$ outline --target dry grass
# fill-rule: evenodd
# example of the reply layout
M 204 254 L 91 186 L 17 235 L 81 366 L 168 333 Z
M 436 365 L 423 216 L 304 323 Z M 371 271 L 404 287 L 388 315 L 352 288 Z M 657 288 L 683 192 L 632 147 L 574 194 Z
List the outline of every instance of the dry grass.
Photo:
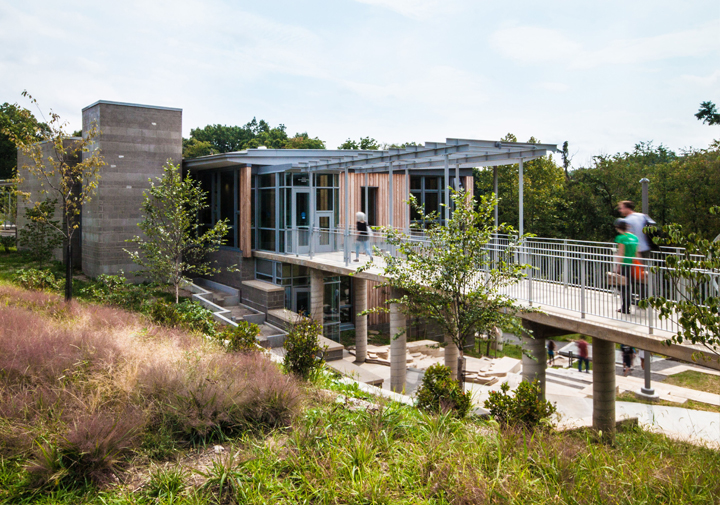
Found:
M 156 456 L 183 444 L 201 442 L 250 429 L 256 430 L 288 425 L 299 408 L 300 390 L 295 380 L 281 374 L 277 367 L 261 355 L 230 354 L 199 336 L 150 324 L 141 316 L 113 308 L 73 303 L 67 305 L 56 295 L 0 285 L 0 456 L 30 455 L 32 472 L 43 483 L 78 477 L 101 481 L 115 473 L 118 464 L 143 446 L 153 446 Z

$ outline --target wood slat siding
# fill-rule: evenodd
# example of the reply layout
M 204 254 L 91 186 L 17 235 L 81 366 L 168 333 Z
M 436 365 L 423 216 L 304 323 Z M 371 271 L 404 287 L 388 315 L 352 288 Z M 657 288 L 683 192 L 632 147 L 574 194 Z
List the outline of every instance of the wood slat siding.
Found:
M 251 242 L 251 166 L 240 167 L 239 174 L 239 189 L 240 193 L 239 204 L 239 215 L 238 224 L 240 237 L 239 238 L 239 246 L 242 251 L 244 258 L 252 258 Z

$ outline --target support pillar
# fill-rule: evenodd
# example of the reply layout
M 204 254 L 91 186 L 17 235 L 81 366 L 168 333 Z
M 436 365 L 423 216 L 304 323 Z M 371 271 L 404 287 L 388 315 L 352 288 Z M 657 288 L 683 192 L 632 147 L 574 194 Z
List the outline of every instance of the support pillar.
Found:
M 522 356 L 522 380 L 529 382 L 533 382 L 534 380 L 538 380 L 541 390 L 541 397 L 544 401 L 546 392 L 546 368 L 547 364 L 546 345 L 546 340 L 542 334 L 537 328 L 533 328 L 533 335 L 525 333 L 522 335 L 523 347 L 525 351 Z
M 322 271 L 317 269 L 310 269 L 310 314 L 312 319 L 321 324 L 323 324 L 324 292 L 324 275 Z
M 354 304 L 356 313 L 355 318 L 355 350 L 356 356 L 355 363 L 361 363 L 365 362 L 367 354 L 367 315 L 360 315 L 361 312 L 367 310 L 367 280 L 355 277 L 353 278 Z
M 523 161 L 521 158 L 519 161 L 519 228 L 518 230 L 521 237 L 524 233 L 524 172 Z
M 405 315 L 401 313 L 396 303 L 390 305 L 390 336 L 391 340 L 390 349 L 391 373 L 391 390 L 400 393 L 404 392 L 406 385 L 406 376 L 407 368 L 406 353 L 407 355 L 406 344 L 407 337 L 406 332 L 406 322 Z
M 651 362 L 652 354 L 650 351 L 644 350 L 644 356 L 643 360 L 644 364 L 644 386 L 640 390 L 639 394 L 644 397 L 650 399 L 658 399 L 659 395 L 655 391 L 651 383 L 651 373 L 652 366 Z
M 607 441 L 614 441 L 616 423 L 615 402 L 616 385 L 615 376 L 615 343 L 593 337 L 592 346 L 593 380 L 593 428 L 603 433 L 603 438 Z

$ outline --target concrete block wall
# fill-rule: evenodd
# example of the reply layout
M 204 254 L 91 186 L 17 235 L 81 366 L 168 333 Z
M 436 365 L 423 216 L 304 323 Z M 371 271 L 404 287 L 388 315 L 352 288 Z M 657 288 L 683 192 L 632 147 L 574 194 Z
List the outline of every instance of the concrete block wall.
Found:
M 229 286 L 233 287 L 242 291 L 243 287 L 242 282 L 245 280 L 251 280 L 255 278 L 255 273 L 254 258 L 242 258 L 242 252 L 238 250 L 222 249 L 208 255 L 208 259 L 215 262 L 215 267 L 221 269 L 221 272 L 207 278 L 207 279 Z M 226 269 L 233 266 L 240 271 L 235 272 L 230 272 Z
M 21 180 L 18 186 L 19 191 L 29 194 L 28 198 L 19 197 L 17 204 L 17 225 L 19 230 L 25 227 L 28 221 L 25 216 L 26 209 L 34 207 L 35 202 L 41 202 L 47 199 L 57 199 L 57 194 L 49 189 L 48 184 L 41 185 L 41 180 L 31 174 L 27 167 L 34 167 L 34 161 L 18 150 L 17 159 L 18 174 Z M 81 267 L 81 242 L 82 226 L 73 234 L 73 266 Z M 39 144 L 43 160 L 47 160 L 51 157 L 57 160 L 53 142 L 43 142 Z M 55 207 L 54 219 L 62 224 L 64 213 L 63 205 L 59 200 Z M 60 247 L 53 251 L 54 260 L 64 261 L 64 248 Z M 69 149 L 77 141 L 71 137 L 64 141 L 65 148 Z M 52 170 L 53 168 L 49 161 L 45 161 L 47 170 Z M 57 177 L 55 177 L 53 182 L 57 182 Z M 74 165 L 76 161 L 69 164 Z
M 115 274 L 122 269 L 127 273 L 138 269 L 123 249 L 132 249 L 132 244 L 125 241 L 141 233 L 136 224 L 141 220 L 141 205 L 143 201 L 143 191 L 149 187 L 149 178 L 154 179 L 162 175 L 162 167 L 169 158 L 175 165 L 182 160 L 182 109 L 99 101 L 82 110 L 84 133 L 96 122 L 101 132 L 96 143 L 107 165 L 101 168 L 98 190 L 91 202 L 84 206 L 82 216 L 82 267 L 85 274 L 92 277 L 102 274 Z
M 269 310 L 283 309 L 285 304 L 285 291 L 283 287 L 268 282 L 256 280 L 249 280 L 242 283 L 242 303 L 248 306 L 267 314 Z

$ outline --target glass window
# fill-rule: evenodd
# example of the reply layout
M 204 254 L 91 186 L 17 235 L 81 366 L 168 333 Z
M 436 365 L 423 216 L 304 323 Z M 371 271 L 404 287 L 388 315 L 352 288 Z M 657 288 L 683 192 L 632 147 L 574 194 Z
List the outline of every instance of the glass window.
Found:
M 296 186 L 309 186 L 309 175 L 305 173 L 296 173 L 292 175 L 293 181 L 293 185 Z
M 439 189 L 438 180 L 438 178 L 434 177 L 425 177 L 425 190 L 435 190 Z
M 333 190 L 329 189 L 316 189 L 316 197 L 317 201 L 316 208 L 319 211 L 328 211 L 333 210 L 333 200 L 332 198 L 333 194 Z
M 274 187 L 275 185 L 275 174 L 267 174 L 263 175 L 259 175 L 259 183 L 260 187 Z
M 426 192 L 424 196 L 425 196 L 425 213 L 428 214 L 432 212 L 436 212 L 440 210 L 439 203 L 439 197 L 438 193 Z
M 226 237 L 226 245 L 233 247 L 237 247 L 237 243 L 235 229 L 235 180 L 236 180 L 234 171 L 225 171 L 220 173 L 220 220 L 226 220 L 229 227 L 229 231 Z
M 264 189 L 260 191 L 260 228 L 275 228 L 275 189 Z
M 421 190 L 422 188 L 422 177 L 420 176 L 411 176 L 410 179 L 410 188 L 413 189 Z
M 259 249 L 271 251 L 275 251 L 276 242 L 275 239 L 276 234 L 275 230 L 260 229 L 260 240 Z

